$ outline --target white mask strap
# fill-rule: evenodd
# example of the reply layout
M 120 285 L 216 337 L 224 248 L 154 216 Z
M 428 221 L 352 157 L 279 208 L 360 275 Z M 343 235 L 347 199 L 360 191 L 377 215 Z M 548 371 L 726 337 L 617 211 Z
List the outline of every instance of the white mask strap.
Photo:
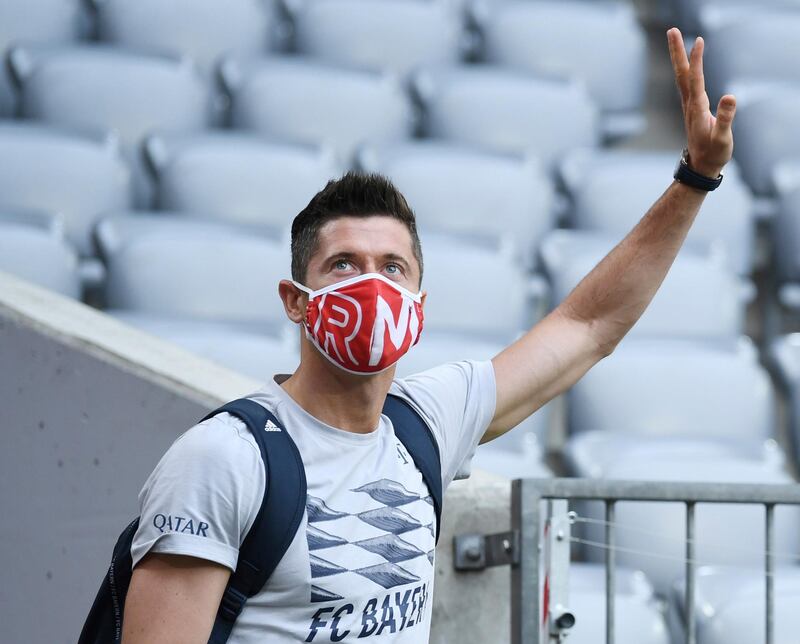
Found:
M 322 294 L 337 290 L 358 282 L 376 278 L 385 283 L 414 301 L 420 302 L 422 292 L 414 293 L 410 291 L 381 274 L 375 273 L 366 273 L 354 277 L 343 280 L 314 291 L 303 285 L 293 280 L 291 281 L 297 288 L 306 293 L 312 298 Z
M 304 292 L 310 296 L 313 295 L 313 291 L 307 287 L 293 280 L 291 280 L 292 283 L 295 287 Z

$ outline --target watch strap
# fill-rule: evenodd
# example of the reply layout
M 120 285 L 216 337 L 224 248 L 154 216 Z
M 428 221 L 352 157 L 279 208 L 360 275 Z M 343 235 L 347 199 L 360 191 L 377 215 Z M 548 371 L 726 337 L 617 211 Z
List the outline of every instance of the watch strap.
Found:
M 723 178 L 722 174 L 715 178 L 708 177 L 697 172 L 691 169 L 687 161 L 688 155 L 688 150 L 684 150 L 679 161 L 674 174 L 674 179 L 684 184 L 697 189 L 710 192 L 716 189 L 721 183 Z

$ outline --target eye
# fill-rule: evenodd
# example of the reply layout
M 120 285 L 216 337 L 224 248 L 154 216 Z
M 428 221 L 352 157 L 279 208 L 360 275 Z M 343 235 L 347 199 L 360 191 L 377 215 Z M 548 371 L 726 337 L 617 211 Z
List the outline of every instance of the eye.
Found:
M 401 268 L 398 264 L 390 263 L 385 268 L 386 272 L 391 275 L 400 275 L 402 272 Z
M 344 259 L 339 259 L 334 262 L 333 269 L 340 271 L 344 271 L 348 270 L 351 266 L 350 262 Z

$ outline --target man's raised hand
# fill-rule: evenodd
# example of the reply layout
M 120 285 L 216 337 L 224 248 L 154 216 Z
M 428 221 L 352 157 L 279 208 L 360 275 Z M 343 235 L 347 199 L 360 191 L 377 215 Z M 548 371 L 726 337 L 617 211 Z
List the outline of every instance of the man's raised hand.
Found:
M 731 128 L 736 108 L 736 98 L 732 95 L 726 95 L 721 98 L 717 108 L 716 118 L 710 111 L 710 103 L 705 87 L 703 63 L 704 40 L 698 36 L 688 58 L 681 33 L 677 28 L 671 28 L 667 33 L 669 49 L 676 81 L 680 93 L 688 144 L 690 168 L 701 174 L 710 177 L 717 177 L 724 166 L 731 158 L 733 150 L 733 138 Z

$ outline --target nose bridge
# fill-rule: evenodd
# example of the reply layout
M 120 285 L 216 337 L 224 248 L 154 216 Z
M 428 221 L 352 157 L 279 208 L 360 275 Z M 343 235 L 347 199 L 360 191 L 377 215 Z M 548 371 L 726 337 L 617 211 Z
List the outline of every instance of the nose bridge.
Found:
M 366 253 L 363 263 L 362 272 L 365 273 L 380 273 L 380 258 L 375 254 L 370 253 Z

